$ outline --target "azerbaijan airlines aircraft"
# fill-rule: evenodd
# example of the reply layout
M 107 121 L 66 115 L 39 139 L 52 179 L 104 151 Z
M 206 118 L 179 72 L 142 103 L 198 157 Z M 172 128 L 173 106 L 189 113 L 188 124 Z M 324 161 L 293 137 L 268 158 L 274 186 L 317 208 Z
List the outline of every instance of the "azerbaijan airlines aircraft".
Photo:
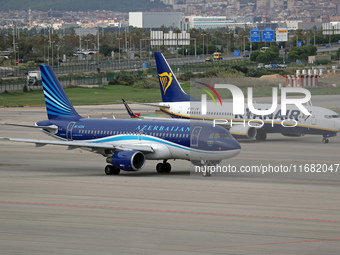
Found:
M 105 174 L 110 175 L 118 175 L 120 170 L 131 171 L 139 171 L 144 167 L 146 159 L 155 160 L 163 160 L 163 163 L 158 163 L 156 169 L 158 173 L 171 172 L 171 166 L 166 160 L 173 159 L 189 160 L 193 163 L 199 165 L 218 164 L 221 160 L 230 158 L 238 154 L 241 148 L 238 142 L 224 128 L 206 123 L 191 121 L 181 121 L 177 122 L 171 121 L 131 120 L 103 119 L 91 119 L 81 117 L 75 110 L 50 66 L 40 65 L 48 120 L 39 121 L 34 125 L 6 124 L 17 126 L 37 128 L 58 140 L 44 140 L 13 138 L 0 138 L 0 140 L 6 140 L 33 143 L 37 146 L 52 145 L 66 146 L 70 149 L 79 148 L 103 155 L 109 164 L 105 168 Z
M 304 106 L 312 115 L 304 115 L 296 105 L 287 105 L 287 111 L 285 117 L 281 113 L 281 107 L 279 104 L 273 114 L 266 116 L 252 114 L 246 104 L 245 107 L 245 113 L 240 115 L 233 115 L 233 103 L 229 102 L 224 102 L 219 98 L 220 102 L 215 105 L 215 102 L 207 102 L 207 111 L 205 115 L 202 114 L 201 101 L 190 96 L 184 92 L 167 62 L 161 52 L 155 52 L 155 57 L 163 103 L 149 104 L 160 108 L 160 110 L 174 118 L 194 119 L 205 120 L 225 120 L 229 123 L 233 122 L 234 126 L 226 125 L 230 132 L 236 138 L 255 138 L 258 140 L 266 140 L 268 133 L 280 133 L 285 136 L 301 136 L 306 134 L 319 135 L 323 136 L 322 142 L 329 143 L 328 137 L 336 136 L 340 129 L 340 119 L 339 114 L 331 110 L 325 108 L 313 106 Z M 213 87 L 207 84 L 201 83 L 204 91 L 209 94 L 217 93 Z M 255 109 L 270 109 L 272 105 L 266 104 L 254 104 Z M 287 125 L 282 124 L 283 119 Z M 253 125 L 248 125 L 250 121 Z M 255 127 L 254 123 L 259 123 Z

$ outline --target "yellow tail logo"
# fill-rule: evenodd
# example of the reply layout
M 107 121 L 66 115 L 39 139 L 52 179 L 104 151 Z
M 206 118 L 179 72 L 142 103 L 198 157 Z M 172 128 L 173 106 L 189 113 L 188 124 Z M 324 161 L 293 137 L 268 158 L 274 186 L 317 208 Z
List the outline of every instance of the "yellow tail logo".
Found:
M 173 79 L 172 74 L 173 73 L 169 73 L 165 72 L 161 74 L 159 74 L 159 79 L 163 89 L 163 92 L 165 95 L 166 91 L 171 84 Z

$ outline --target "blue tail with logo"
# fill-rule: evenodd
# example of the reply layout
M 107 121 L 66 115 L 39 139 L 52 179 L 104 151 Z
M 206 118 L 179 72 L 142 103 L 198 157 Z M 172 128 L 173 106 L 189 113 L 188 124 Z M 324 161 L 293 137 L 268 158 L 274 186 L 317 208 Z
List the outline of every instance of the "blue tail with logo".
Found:
M 179 83 L 176 77 L 161 52 L 155 52 L 156 67 L 157 67 L 158 76 L 163 102 L 175 102 L 192 101 L 196 101 L 198 100 L 194 98 L 184 92 Z
M 82 118 L 76 111 L 71 103 L 54 72 L 49 65 L 40 65 L 40 68 L 44 93 L 48 119 L 61 119 L 59 118 L 77 119 Z

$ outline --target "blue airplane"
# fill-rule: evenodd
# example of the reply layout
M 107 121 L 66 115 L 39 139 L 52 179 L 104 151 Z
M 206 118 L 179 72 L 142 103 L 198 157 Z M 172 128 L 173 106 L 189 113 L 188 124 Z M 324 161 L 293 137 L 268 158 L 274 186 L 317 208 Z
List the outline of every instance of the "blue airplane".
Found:
M 47 65 L 40 66 L 48 120 L 38 121 L 35 125 L 7 124 L 17 126 L 36 128 L 58 140 L 43 140 L 0 137 L 0 140 L 7 140 L 21 142 L 33 143 L 37 146 L 52 145 L 66 146 L 70 149 L 80 148 L 104 156 L 109 164 L 105 168 L 105 174 L 110 175 L 118 175 L 120 170 L 129 171 L 139 171 L 144 167 L 146 159 L 155 160 L 163 160 L 163 163 L 157 164 L 156 169 L 158 173 L 167 173 L 171 171 L 171 166 L 167 161 L 171 159 L 177 159 L 190 160 L 193 164 L 200 165 L 218 164 L 221 160 L 230 158 L 238 154 L 241 148 L 238 142 L 224 128 L 206 123 L 190 121 L 158 121 L 142 120 L 94 119 L 84 118 L 77 113 L 63 89 L 51 67 Z

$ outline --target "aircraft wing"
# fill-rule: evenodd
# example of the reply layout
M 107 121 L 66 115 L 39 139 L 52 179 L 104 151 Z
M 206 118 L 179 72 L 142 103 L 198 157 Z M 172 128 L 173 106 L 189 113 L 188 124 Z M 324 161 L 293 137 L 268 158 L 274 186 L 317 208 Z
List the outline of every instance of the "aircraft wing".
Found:
M 137 145 L 132 144 L 128 145 L 128 144 L 115 145 L 108 143 L 94 143 L 88 142 L 66 141 L 50 140 L 30 139 L 14 138 L 0 137 L 0 140 L 5 140 L 18 142 L 33 143 L 38 147 L 44 146 L 47 145 L 53 145 L 68 146 L 68 150 L 79 148 L 85 148 L 90 149 L 94 152 L 96 152 L 102 154 L 107 154 L 103 152 L 105 151 L 103 150 L 113 150 L 113 151 L 117 150 L 121 151 L 122 150 L 135 150 L 147 153 L 155 152 L 154 151 L 151 145 L 143 145 L 135 144 Z
M 8 123 L 3 123 L 1 124 L 0 125 L 3 125 L 15 126 L 24 127 L 40 129 L 44 129 L 47 130 L 52 133 L 54 134 L 57 133 L 58 129 L 59 128 L 55 125 L 45 126 L 29 125 L 24 124 Z

